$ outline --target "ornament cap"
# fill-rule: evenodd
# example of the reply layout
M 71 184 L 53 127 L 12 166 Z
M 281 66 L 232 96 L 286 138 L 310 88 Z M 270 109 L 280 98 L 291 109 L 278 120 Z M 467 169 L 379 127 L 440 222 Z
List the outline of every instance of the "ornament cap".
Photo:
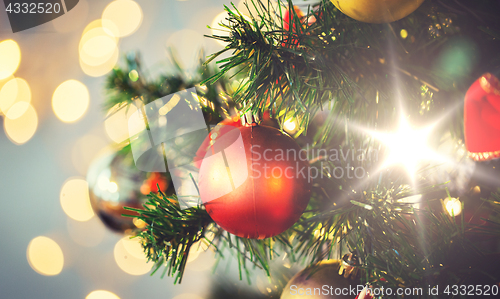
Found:
M 242 125 L 247 127 L 259 125 L 262 119 L 262 118 L 260 115 L 260 113 L 254 113 L 250 110 L 241 116 L 241 121 Z

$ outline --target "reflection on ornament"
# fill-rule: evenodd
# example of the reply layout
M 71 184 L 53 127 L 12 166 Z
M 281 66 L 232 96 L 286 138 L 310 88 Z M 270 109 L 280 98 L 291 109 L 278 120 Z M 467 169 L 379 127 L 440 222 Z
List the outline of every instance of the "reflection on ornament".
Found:
M 362 22 L 371 23 L 389 23 L 404 18 L 413 12 L 422 4 L 424 0 L 358 0 L 354 1 L 350 0 L 331 0 L 332 3 L 342 12 L 352 18 Z
M 89 184 L 91 204 L 95 212 L 107 227 L 115 231 L 123 233 L 134 228 L 143 228 L 143 224 L 133 218 L 121 216 L 122 214 L 135 215 L 130 211 L 125 210 L 124 207 L 141 208 L 146 199 L 146 195 L 152 192 L 158 192 L 158 185 L 163 193 L 169 194 L 173 194 L 173 187 L 168 178 L 165 174 L 155 173 L 148 173 L 140 171 L 136 168 L 131 152 L 126 150 L 115 152 L 109 152 L 97 158 L 91 165 L 87 174 L 87 180 Z

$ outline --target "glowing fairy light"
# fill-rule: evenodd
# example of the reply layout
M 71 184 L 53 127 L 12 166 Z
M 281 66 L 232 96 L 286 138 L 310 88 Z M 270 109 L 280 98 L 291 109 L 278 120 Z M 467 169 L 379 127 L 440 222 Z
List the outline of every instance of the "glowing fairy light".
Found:
M 396 131 L 388 133 L 382 132 L 372 132 L 372 135 L 383 143 L 389 150 L 386 161 L 383 165 L 383 168 L 393 165 L 399 164 L 404 166 L 411 175 L 415 174 L 416 171 L 420 162 L 431 159 L 435 159 L 436 155 L 428 145 L 428 139 L 434 126 L 430 126 L 420 129 L 412 128 L 408 122 L 403 118 L 402 118 L 399 129 Z
M 448 198 L 444 200 L 444 205 L 446 209 L 446 210 L 450 216 L 457 216 L 461 214 L 462 210 L 462 204 L 458 198 Z
M 404 39 L 406 39 L 408 37 L 408 33 L 407 30 L 403 29 L 400 31 L 400 36 Z
M 296 121 L 292 119 L 287 119 L 283 124 L 283 128 L 286 132 L 290 134 L 294 134 L 297 130 L 297 123 Z

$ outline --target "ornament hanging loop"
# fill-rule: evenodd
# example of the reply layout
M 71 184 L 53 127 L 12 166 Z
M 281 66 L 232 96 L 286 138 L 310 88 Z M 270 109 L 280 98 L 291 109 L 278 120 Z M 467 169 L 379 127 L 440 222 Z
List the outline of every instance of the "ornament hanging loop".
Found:
M 242 115 L 241 120 L 242 125 L 247 127 L 259 125 L 262 119 L 262 118 L 258 112 L 256 113 L 254 113 L 250 110 L 248 111 Z

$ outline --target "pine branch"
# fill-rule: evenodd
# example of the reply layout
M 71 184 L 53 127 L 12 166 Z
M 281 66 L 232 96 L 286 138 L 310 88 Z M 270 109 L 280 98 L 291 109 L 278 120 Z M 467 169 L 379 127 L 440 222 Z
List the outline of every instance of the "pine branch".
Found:
M 178 205 L 176 196 L 168 197 L 162 193 L 158 194 L 151 193 L 148 197 L 148 202 L 143 205 L 144 209 L 125 208 L 138 214 L 137 218 L 143 220 L 147 225 L 144 231 L 139 232 L 136 236 L 142 239 L 144 251 L 149 261 L 153 261 L 155 265 L 152 275 L 162 266 L 166 265 L 163 275 L 175 276 L 175 282 L 181 282 L 191 247 L 203 238 L 207 227 L 212 221 L 204 209 L 198 208 L 193 208 L 185 210 L 180 209 Z
M 244 16 L 234 7 L 225 7 L 228 14 L 227 20 L 221 24 L 230 32 L 228 36 L 210 36 L 228 44 L 223 50 L 212 55 L 208 61 L 212 61 L 225 52 L 232 52 L 231 57 L 219 61 L 221 71 L 204 82 L 214 82 L 221 76 L 232 71 L 246 74 L 248 81 L 237 90 L 234 96 L 236 101 L 255 111 L 263 111 L 269 109 L 273 115 L 282 115 L 289 112 L 296 118 L 303 120 L 303 124 L 306 129 L 315 111 L 323 110 L 324 104 L 333 102 L 343 108 L 341 112 L 348 116 L 355 115 L 352 105 L 359 102 L 358 98 L 370 93 L 369 101 L 373 101 L 376 91 L 381 93 L 381 102 L 387 102 L 394 84 L 381 79 L 393 72 L 389 62 L 396 57 L 388 57 L 388 46 L 393 45 L 392 53 L 405 59 L 405 65 L 410 65 L 421 49 L 407 49 L 395 37 L 396 28 L 405 28 L 411 31 L 418 32 L 422 25 L 415 25 L 413 19 L 400 21 L 392 25 L 374 25 L 354 21 L 337 10 L 330 1 L 324 1 L 304 18 L 313 16 L 318 20 L 310 25 L 300 19 L 295 10 L 257 0 L 249 0 L 248 5 L 255 7 L 258 15 Z M 411 99 L 423 83 L 412 78 L 418 73 L 414 73 L 402 81 L 411 89 L 404 95 Z M 442 38 L 432 38 L 428 35 L 419 37 L 414 43 L 436 44 Z M 291 30 L 286 30 L 283 23 L 283 15 L 286 10 L 290 13 L 292 21 Z M 423 81 L 433 83 L 424 72 L 418 72 Z M 293 7 L 292 2 L 288 0 L 288 6 Z M 428 12 L 423 10 L 418 17 Z

